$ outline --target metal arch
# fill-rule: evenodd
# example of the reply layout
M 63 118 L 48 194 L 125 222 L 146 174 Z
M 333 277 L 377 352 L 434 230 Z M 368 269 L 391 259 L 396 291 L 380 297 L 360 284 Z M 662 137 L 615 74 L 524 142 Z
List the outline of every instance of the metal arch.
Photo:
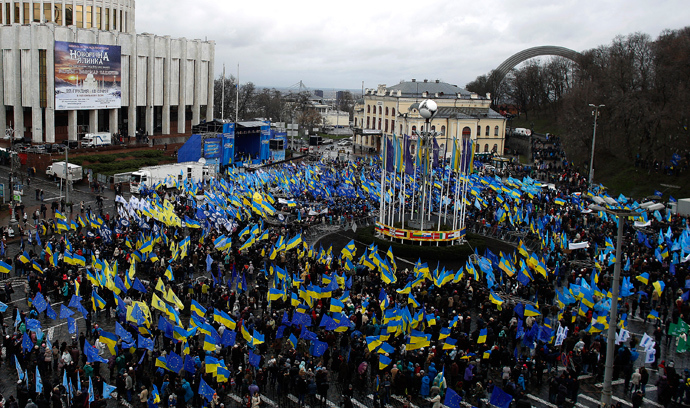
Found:
M 492 75 L 495 84 L 498 85 L 513 68 L 526 60 L 534 57 L 548 55 L 555 55 L 567 58 L 577 63 L 582 56 L 582 54 L 573 50 L 559 46 L 539 46 L 520 51 L 507 59 L 496 68 Z

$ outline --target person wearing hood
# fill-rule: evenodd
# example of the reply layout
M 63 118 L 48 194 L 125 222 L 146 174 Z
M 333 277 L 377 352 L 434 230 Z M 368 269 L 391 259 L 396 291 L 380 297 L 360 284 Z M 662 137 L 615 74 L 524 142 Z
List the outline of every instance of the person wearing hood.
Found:
M 430 390 L 430 383 L 431 381 L 429 377 L 430 376 L 424 375 L 423 371 L 420 371 L 420 375 L 422 376 L 421 382 L 420 395 L 425 398 L 429 396 Z

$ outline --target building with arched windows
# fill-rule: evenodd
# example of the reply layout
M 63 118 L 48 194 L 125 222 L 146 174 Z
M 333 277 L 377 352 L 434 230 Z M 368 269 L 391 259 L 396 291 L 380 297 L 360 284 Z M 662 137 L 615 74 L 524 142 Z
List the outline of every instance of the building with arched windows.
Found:
M 354 148 L 381 150 L 381 137 L 388 135 L 409 135 L 414 139 L 417 132 L 422 132 L 426 122 L 419 114 L 416 107 L 423 99 L 432 99 L 438 104 L 438 112 L 430 122 L 431 130 L 441 133 L 436 139 L 441 153 L 449 157 L 452 153 L 453 139 L 470 138 L 475 142 L 475 152 L 490 152 L 503 153 L 505 140 L 506 120 L 503 116 L 491 109 L 491 99 L 489 94 L 483 97 L 459 87 L 436 80 L 419 82 L 419 80 L 405 81 L 393 86 L 379 85 L 377 89 L 365 89 L 364 95 L 355 108 L 354 122 L 355 132 Z
M 36 143 L 77 140 L 82 133 L 107 132 L 134 136 L 138 130 L 149 135 L 160 134 L 189 133 L 193 124 L 213 118 L 214 42 L 135 33 L 135 0 L 0 0 L 0 59 L 0 97 L 4 105 L 0 112 L 0 129 L 12 128 L 17 136 Z

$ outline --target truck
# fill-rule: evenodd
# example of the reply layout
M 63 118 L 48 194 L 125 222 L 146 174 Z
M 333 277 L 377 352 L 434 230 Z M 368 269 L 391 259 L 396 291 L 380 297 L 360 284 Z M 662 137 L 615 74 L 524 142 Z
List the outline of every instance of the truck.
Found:
M 60 179 L 65 180 L 65 178 L 70 181 L 78 181 L 82 180 L 83 176 L 83 171 L 82 166 L 77 165 L 72 163 L 67 163 L 67 172 L 65 172 L 65 162 L 55 162 L 46 168 L 46 176 L 56 177 Z
M 184 162 L 178 163 L 146 167 L 131 173 L 130 180 L 130 192 L 134 194 L 139 194 L 144 187 L 148 188 L 159 187 L 172 188 L 182 184 L 188 180 L 196 182 L 207 181 L 216 175 L 214 168 L 198 162 Z
M 682 199 L 678 199 L 676 204 L 675 207 L 675 211 L 671 211 L 675 214 L 686 217 L 690 215 L 690 198 L 686 198 Z
M 112 135 L 107 132 L 102 132 L 100 133 L 91 133 L 85 134 L 82 140 L 82 147 L 90 147 L 107 146 L 112 144 Z

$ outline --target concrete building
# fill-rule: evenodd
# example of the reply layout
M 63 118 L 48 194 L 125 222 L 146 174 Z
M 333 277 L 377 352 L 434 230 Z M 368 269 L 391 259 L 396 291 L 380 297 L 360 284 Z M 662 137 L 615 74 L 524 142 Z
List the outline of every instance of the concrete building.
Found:
M 431 129 L 441 134 L 436 138 L 441 151 L 451 155 L 453 139 L 470 138 L 475 142 L 475 152 L 496 152 L 500 155 L 504 151 L 506 119 L 492 109 L 490 94 L 483 97 L 459 87 L 439 81 L 413 81 L 405 81 L 393 86 L 380 85 L 375 89 L 365 89 L 363 97 L 356 103 L 354 117 L 355 136 L 354 147 L 370 150 L 380 151 L 382 136 L 399 135 L 410 135 L 413 139 L 416 134 L 424 129 L 425 121 L 419 114 L 417 109 L 418 103 L 425 99 L 432 99 L 438 104 L 438 112 L 430 123 Z
M 134 136 L 138 129 L 149 134 L 189 133 L 192 124 L 198 124 L 202 119 L 212 120 L 213 111 L 214 59 L 214 42 L 135 33 L 135 0 L 1 0 L 0 50 L 2 59 L 0 66 L 0 94 L 4 107 L 0 111 L 0 128 L 13 128 L 15 134 L 36 143 L 76 140 L 82 133 L 103 131 Z M 95 77 L 79 78 L 79 74 L 70 76 L 68 80 L 56 73 L 56 47 L 62 43 L 76 43 L 119 51 L 119 77 L 113 70 L 112 77 Z M 61 95 L 60 86 L 70 86 L 86 94 L 99 87 L 109 90 L 118 103 L 100 109 L 87 104 L 68 109 L 56 102 L 56 95 Z M 59 56 L 57 68 L 61 69 L 61 61 Z

